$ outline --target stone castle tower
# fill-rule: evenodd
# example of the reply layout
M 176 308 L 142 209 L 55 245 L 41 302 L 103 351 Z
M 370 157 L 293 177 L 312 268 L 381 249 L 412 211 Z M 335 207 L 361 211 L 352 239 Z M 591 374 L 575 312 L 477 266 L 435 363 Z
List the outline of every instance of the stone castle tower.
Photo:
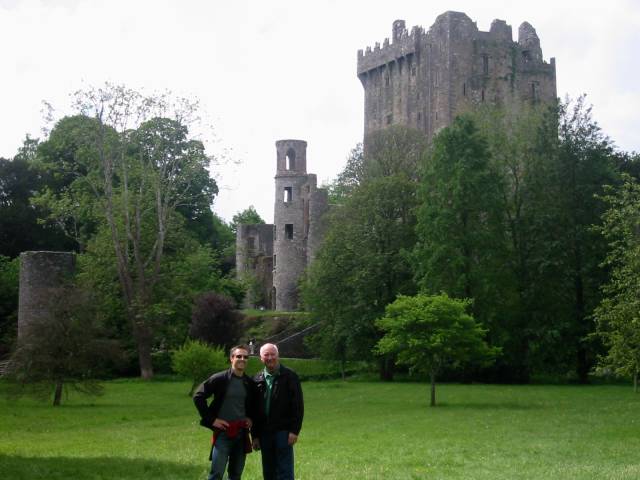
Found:
M 301 140 L 281 140 L 276 142 L 276 165 L 275 186 L 274 225 L 242 225 L 238 228 L 236 243 L 236 267 L 239 278 L 249 278 L 256 283 L 255 288 L 249 294 L 245 306 L 258 305 L 282 311 L 295 311 L 298 307 L 298 282 L 307 266 L 311 263 L 323 237 L 321 218 L 328 208 L 328 198 L 326 190 L 318 188 L 316 175 L 307 173 L 306 151 L 307 143 Z
M 475 23 L 466 14 L 448 11 L 439 16 L 428 32 L 416 25 L 409 34 L 402 19 L 393 22 L 391 40 L 357 52 L 357 73 L 364 89 L 364 138 L 370 133 L 394 124 L 418 128 L 430 140 L 440 129 L 449 125 L 457 115 L 486 104 L 514 109 L 524 104 L 551 103 L 556 100 L 555 58 L 545 63 L 536 30 L 527 22 L 520 24 L 517 43 L 512 40 L 512 27 L 502 20 L 493 20 L 489 32 L 479 31 Z M 323 238 L 322 217 L 329 207 L 326 190 L 317 188 L 316 175 L 306 173 L 306 142 L 299 140 L 281 140 L 276 142 L 276 160 L 274 225 L 242 225 L 238 227 L 236 245 L 236 267 L 239 278 L 251 279 L 245 306 L 262 306 L 282 311 L 289 311 L 298 309 L 298 282 L 306 267 L 311 263 Z
M 385 39 L 381 48 L 378 42 L 373 49 L 358 50 L 357 73 L 365 92 L 364 132 L 366 137 L 370 132 L 397 124 L 413 127 L 424 132 L 429 140 L 440 129 L 451 124 L 455 116 L 485 103 L 517 109 L 522 103 L 553 102 L 556 98 L 555 58 L 551 58 L 549 64 L 543 60 L 539 39 L 534 28 L 526 21 L 519 27 L 517 43 L 512 40 L 512 27 L 502 20 L 493 20 L 489 32 L 479 31 L 475 23 L 464 13 L 449 11 L 439 16 L 429 31 L 415 25 L 409 34 L 402 19 L 393 22 L 391 41 Z

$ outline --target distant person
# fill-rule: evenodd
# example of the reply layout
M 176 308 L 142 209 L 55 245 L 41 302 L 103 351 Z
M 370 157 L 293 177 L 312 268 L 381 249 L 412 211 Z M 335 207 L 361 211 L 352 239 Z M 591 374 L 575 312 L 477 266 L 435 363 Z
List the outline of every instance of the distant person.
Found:
M 268 343 L 260 347 L 260 358 L 265 367 L 254 379 L 261 395 L 260 412 L 255 429 L 254 448 L 261 450 L 263 473 L 264 480 L 294 480 L 294 457 L 293 446 L 297 441 L 301 428 L 304 414 L 303 395 L 299 379 L 296 373 L 280 363 L 278 350 L 276 345 Z
M 221 480 L 228 465 L 228 480 L 240 480 L 245 464 L 246 453 L 251 451 L 251 443 L 250 430 L 258 413 L 259 403 L 258 391 L 252 379 L 244 373 L 249 356 L 247 346 L 242 345 L 233 347 L 230 351 L 231 368 L 215 373 L 201 384 L 193 396 L 193 400 L 201 418 L 200 425 L 213 430 L 212 447 L 210 456 L 211 466 L 208 480 Z M 208 405 L 206 400 L 213 396 L 213 400 Z

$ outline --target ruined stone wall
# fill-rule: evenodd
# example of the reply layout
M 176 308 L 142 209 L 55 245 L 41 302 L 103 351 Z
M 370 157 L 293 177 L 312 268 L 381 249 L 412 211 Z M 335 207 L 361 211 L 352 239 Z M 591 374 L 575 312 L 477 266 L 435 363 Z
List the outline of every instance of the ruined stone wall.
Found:
M 272 308 L 271 288 L 273 281 L 273 234 L 274 226 L 270 224 L 257 224 L 255 225 L 238 225 L 236 236 L 236 270 L 238 278 L 248 283 L 251 287 L 243 302 L 243 308 L 253 308 L 259 306 Z M 251 285 L 253 281 L 258 283 L 255 285 Z
M 488 104 L 515 108 L 524 103 L 553 102 L 556 98 L 555 58 L 548 63 L 543 60 L 539 39 L 533 27 L 525 21 L 519 28 L 518 41 L 513 42 L 511 26 L 502 20 L 494 20 L 488 33 L 479 31 L 475 23 L 465 13 L 447 12 L 438 17 L 430 29 L 426 32 L 420 27 L 414 27 L 409 34 L 403 20 L 394 21 L 392 29 L 392 41 L 385 39 L 384 44 L 358 51 L 357 73 L 365 91 L 365 138 L 370 132 L 395 124 L 406 125 L 423 131 L 429 140 L 440 129 L 450 124 L 455 116 L 483 104 Z
M 18 340 L 29 324 L 35 322 L 48 321 L 52 316 L 57 305 L 61 300 L 60 296 L 64 293 L 75 272 L 75 254 L 70 252 L 32 251 L 24 252 L 20 255 L 19 303 L 18 322 Z

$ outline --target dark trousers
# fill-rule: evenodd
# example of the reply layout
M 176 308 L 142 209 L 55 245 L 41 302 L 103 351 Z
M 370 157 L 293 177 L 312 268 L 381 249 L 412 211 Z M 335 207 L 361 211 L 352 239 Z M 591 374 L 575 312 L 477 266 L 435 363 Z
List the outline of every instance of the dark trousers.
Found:
M 293 446 L 288 445 L 288 431 L 277 431 L 273 432 L 263 432 L 260 438 L 260 443 L 262 458 L 263 476 L 265 480 L 294 480 L 294 461 Z

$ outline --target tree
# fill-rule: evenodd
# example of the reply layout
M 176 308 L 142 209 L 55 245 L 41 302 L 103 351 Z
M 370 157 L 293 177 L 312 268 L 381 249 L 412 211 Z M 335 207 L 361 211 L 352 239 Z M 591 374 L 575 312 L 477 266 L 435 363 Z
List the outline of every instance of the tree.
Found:
M 63 231 L 54 224 L 45 224 L 39 221 L 46 218 L 46 211 L 31 204 L 31 197 L 41 188 L 49 182 L 47 176 L 30 158 L 23 155 L 17 155 L 13 160 L 9 160 L 0 158 L 0 254 L 13 258 L 18 256 L 21 252 L 31 250 L 72 250 L 77 248 L 76 243 L 66 237 Z M 27 139 L 29 146 L 32 140 Z
M 183 99 L 173 100 L 166 95 L 147 97 L 124 87 L 107 84 L 104 88 L 76 92 L 75 98 L 82 134 L 68 137 L 78 144 L 69 157 L 50 159 L 49 167 L 72 180 L 68 188 L 61 192 L 50 192 L 46 199 L 53 211 L 63 215 L 67 210 L 67 219 L 78 214 L 78 209 L 91 208 L 92 216 L 97 219 L 109 234 L 126 313 L 137 348 L 141 377 L 152 378 L 151 351 L 154 339 L 153 320 L 155 313 L 152 307 L 166 257 L 167 241 L 172 231 L 182 224 L 181 210 L 210 204 L 216 191 L 206 171 L 209 161 L 201 142 L 189 138 L 188 126 L 193 120 L 197 107 L 196 103 Z
M 371 350 L 381 336 L 374 322 L 384 311 L 384 307 L 395 299 L 398 294 L 414 294 L 415 290 L 409 253 L 415 242 L 415 226 L 416 182 L 413 177 L 417 167 L 416 163 L 425 144 L 424 139 L 419 133 L 405 127 L 399 127 L 386 131 L 375 132 L 369 139 L 368 150 L 366 148 L 362 167 L 347 167 L 341 181 L 348 177 L 349 193 L 343 197 L 343 204 L 333 210 L 327 221 L 327 233 L 317 256 L 308 271 L 302 286 L 303 301 L 315 321 L 320 324 L 319 333 L 313 336 L 313 343 L 323 356 L 342 361 L 353 358 L 375 360 Z M 393 373 L 393 358 L 379 358 L 381 378 L 391 380 Z M 360 162 L 354 155 L 354 162 Z
M 252 205 L 240 212 L 239 212 L 234 215 L 230 224 L 231 229 L 235 236 L 238 226 L 244 224 L 264 224 L 265 222 L 260 216 L 253 205 Z
M 608 352 L 599 358 L 598 364 L 601 369 L 612 369 L 617 375 L 628 375 L 633 378 L 634 392 L 638 392 L 638 378 L 640 371 L 640 186 L 632 177 L 625 175 L 623 184 L 617 191 L 610 187 L 603 198 L 608 206 L 603 216 L 603 222 L 598 230 L 608 241 L 610 248 L 604 263 L 611 269 L 610 279 L 603 287 L 604 297 L 594 311 L 597 328 L 596 334 L 603 340 Z
M 242 316 L 236 309 L 236 304 L 230 297 L 213 292 L 207 292 L 198 296 L 194 302 L 189 331 L 190 338 L 202 341 L 212 345 L 219 346 L 226 350 L 230 348 L 237 343 L 240 336 Z
M 348 358 L 372 359 L 371 349 L 380 336 L 373 322 L 383 311 L 385 305 L 393 300 L 398 293 L 413 293 L 415 289 L 412 276 L 408 252 L 415 242 L 414 227 L 415 184 L 405 177 L 398 175 L 392 177 L 373 180 L 357 189 L 344 206 L 336 210 L 329 219 L 329 228 L 317 258 L 310 267 L 302 289 L 305 305 L 320 324 L 318 338 L 325 356 L 342 360 L 348 351 Z M 391 375 L 390 364 L 381 364 L 381 377 L 389 379 Z
M 503 179 L 492 164 L 487 142 L 472 119 L 467 117 L 457 117 L 451 126 L 444 129 L 434 138 L 430 155 L 425 158 L 419 192 L 418 216 L 416 229 L 418 237 L 414 252 L 414 270 L 422 292 L 429 294 L 444 292 L 453 297 L 464 298 L 473 298 L 472 309 L 474 317 L 488 326 L 505 315 L 505 291 L 504 286 L 508 285 L 507 248 L 504 224 Z
M 119 351 L 115 342 L 108 338 L 96 313 L 91 294 L 71 286 L 66 286 L 56 296 L 53 310 L 49 316 L 31 322 L 23 327 L 15 349 L 10 358 L 5 375 L 11 383 L 10 395 L 32 394 L 41 397 L 49 397 L 53 392 L 53 406 L 60 406 L 64 389 L 71 388 L 86 394 L 97 395 L 102 394 L 102 386 L 97 379 L 107 362 L 117 361 Z
M 385 308 L 385 315 L 376 321 L 376 325 L 385 333 L 376 346 L 376 351 L 380 354 L 393 354 L 397 356 L 397 362 L 409 366 L 412 371 L 428 373 L 430 377 L 430 406 L 436 406 L 436 377 L 445 365 L 456 367 L 469 362 L 490 363 L 498 353 L 498 349 L 488 347 L 482 338 L 486 332 L 466 311 L 470 304 L 469 300 L 452 299 L 445 294 L 431 296 L 420 294 L 412 297 L 401 295 Z

